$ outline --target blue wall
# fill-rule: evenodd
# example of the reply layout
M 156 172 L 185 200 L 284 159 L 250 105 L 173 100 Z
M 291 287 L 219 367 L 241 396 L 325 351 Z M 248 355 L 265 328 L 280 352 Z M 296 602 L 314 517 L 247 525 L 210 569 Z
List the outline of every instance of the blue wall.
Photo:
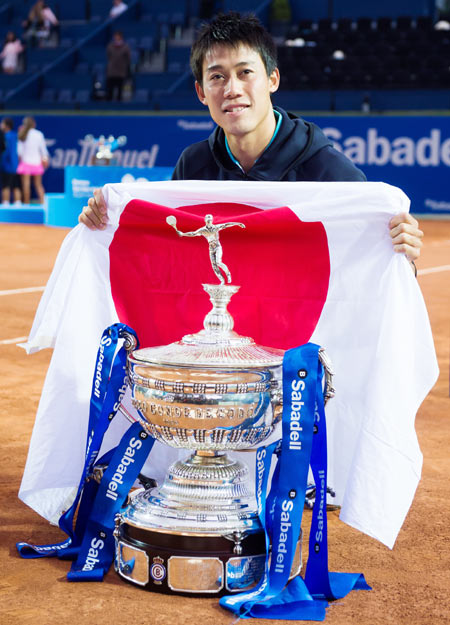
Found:
M 346 155 L 360 167 L 371 181 L 383 181 L 402 188 L 412 200 L 412 211 L 423 213 L 450 212 L 450 116 L 391 116 L 379 115 L 357 116 L 305 116 L 308 120 L 315 121 Z M 92 157 L 92 149 L 84 138 L 86 134 L 125 135 L 129 139 L 119 155 L 122 168 L 136 177 L 136 173 L 156 166 L 172 168 L 183 148 L 208 136 L 215 124 L 207 117 L 189 116 L 70 116 L 36 115 L 37 125 L 44 133 L 48 142 L 51 156 L 51 166 L 44 176 L 45 191 L 60 193 L 64 190 L 64 169 L 68 166 L 88 166 Z M 97 182 L 102 184 L 97 171 Z

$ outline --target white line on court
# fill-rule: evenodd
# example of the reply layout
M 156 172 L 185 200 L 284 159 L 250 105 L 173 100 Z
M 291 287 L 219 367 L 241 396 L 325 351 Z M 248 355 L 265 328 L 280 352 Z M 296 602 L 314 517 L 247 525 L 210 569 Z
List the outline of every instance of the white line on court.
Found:
M 46 286 L 38 286 L 36 287 L 29 287 L 17 289 L 13 289 L 0 291 L 0 296 L 7 295 L 23 294 L 25 293 L 40 292 L 44 291 L 45 287 Z
M 450 244 L 450 239 L 446 239 L 448 240 L 434 241 L 433 241 L 429 243 L 427 242 L 425 245 L 433 246 L 434 247 L 446 245 Z
M 24 342 L 29 338 L 26 336 L 21 336 L 23 337 L 19 337 L 12 339 L 10 339 L 0 340 L 0 345 L 5 345 L 19 343 Z
M 446 271 L 450 271 L 450 265 L 443 265 L 445 266 L 440 266 L 422 269 L 419 269 L 417 273 L 418 273 L 418 276 L 441 272 Z

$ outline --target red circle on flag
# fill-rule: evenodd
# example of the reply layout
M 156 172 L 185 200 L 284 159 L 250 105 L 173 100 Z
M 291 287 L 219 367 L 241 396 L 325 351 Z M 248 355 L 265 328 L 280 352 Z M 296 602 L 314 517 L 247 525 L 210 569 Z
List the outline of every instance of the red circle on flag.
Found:
M 287 207 L 264 210 L 241 204 L 220 202 L 179 207 L 175 209 L 134 199 L 124 209 L 110 248 L 110 278 L 113 299 L 119 319 L 137 331 L 141 347 L 167 344 L 202 329 L 204 318 L 211 308 L 209 298 L 202 288 L 202 283 L 218 283 L 209 259 L 208 244 L 203 236 L 181 237 L 166 223 L 166 216 L 175 215 L 179 230 L 190 233 L 205 225 L 204 216 L 212 213 L 215 223 L 242 222 L 247 228 L 230 227 L 221 231 L 219 235 L 223 250 L 223 261 L 230 269 L 233 285 L 240 285 L 240 289 L 227 306 L 235 321 L 234 330 L 243 336 L 250 336 L 259 344 L 286 349 L 308 342 L 315 328 L 327 297 L 330 272 L 330 264 L 326 232 L 321 222 L 303 222 Z

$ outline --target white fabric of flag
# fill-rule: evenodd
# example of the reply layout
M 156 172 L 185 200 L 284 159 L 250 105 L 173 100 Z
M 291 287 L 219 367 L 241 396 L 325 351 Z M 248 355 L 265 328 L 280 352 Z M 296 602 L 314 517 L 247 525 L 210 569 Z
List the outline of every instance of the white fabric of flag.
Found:
M 285 206 L 303 223 L 321 222 L 326 236 L 329 258 L 329 279 L 324 304 L 309 340 L 325 347 L 335 370 L 336 396 L 326 405 L 329 448 L 329 483 L 335 490 L 342 520 L 392 548 L 413 499 L 421 475 L 422 459 L 414 427 L 417 410 L 437 379 L 438 369 L 429 320 L 421 291 L 405 256 L 394 253 L 388 223 L 394 214 L 409 211 L 409 200 L 401 190 L 383 183 L 311 182 L 214 182 L 180 181 L 105 185 L 103 191 L 108 206 L 109 224 L 104 231 L 91 231 L 82 225 L 75 228 L 65 238 L 37 312 L 26 347 L 28 354 L 47 347 L 54 348 L 37 413 L 19 497 L 41 515 L 54 524 L 73 499 L 83 464 L 93 371 L 100 336 L 105 328 L 121 319 L 111 288 L 110 248 L 132 199 L 142 200 L 140 219 L 145 219 L 145 201 L 172 210 L 218 202 L 251 206 L 268 216 L 274 210 Z M 231 261 L 223 235 L 224 260 L 235 275 L 238 263 L 255 264 L 270 282 L 276 280 L 261 242 L 261 258 L 248 257 L 245 251 L 246 230 L 237 229 L 242 240 L 241 259 Z M 143 472 L 161 481 L 169 463 L 185 453 L 156 443 Z M 105 438 L 102 452 L 116 444 L 129 423 L 118 413 Z M 150 273 L 161 269 L 142 262 L 142 285 Z M 275 307 L 267 304 L 263 311 L 270 323 Z M 132 411 L 129 391 L 124 401 L 128 410 Z M 162 325 L 167 321 L 163 316 L 154 322 Z M 233 297 L 238 308 L 240 293 Z

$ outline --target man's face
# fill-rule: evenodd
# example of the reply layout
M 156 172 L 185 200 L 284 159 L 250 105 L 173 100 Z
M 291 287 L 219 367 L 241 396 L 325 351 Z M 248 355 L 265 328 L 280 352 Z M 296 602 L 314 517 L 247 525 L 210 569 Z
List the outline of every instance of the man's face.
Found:
M 241 138 L 252 133 L 256 136 L 259 132 L 264 133 L 269 124 L 273 124 L 273 111 L 270 95 L 278 89 L 279 83 L 279 73 L 277 68 L 268 76 L 263 62 L 258 52 L 242 44 L 236 48 L 225 45 L 217 45 L 206 54 L 203 64 L 203 86 L 196 82 L 196 91 L 201 102 L 208 106 L 212 118 L 224 131 L 227 137 Z

